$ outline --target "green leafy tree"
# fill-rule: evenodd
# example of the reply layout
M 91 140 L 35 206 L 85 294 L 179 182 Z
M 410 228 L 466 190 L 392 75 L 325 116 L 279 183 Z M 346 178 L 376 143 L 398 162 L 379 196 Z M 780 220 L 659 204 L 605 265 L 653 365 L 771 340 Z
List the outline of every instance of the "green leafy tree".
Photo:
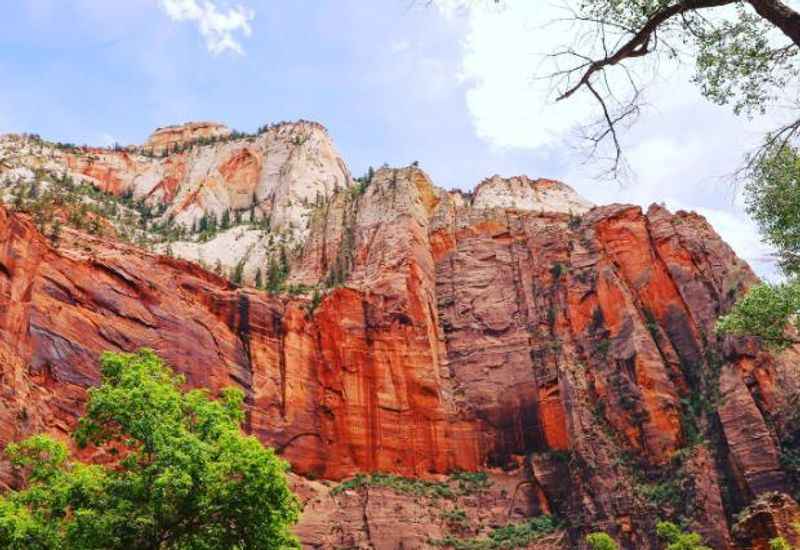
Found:
M 266 279 L 266 289 L 273 293 L 281 291 L 284 287 L 290 272 L 290 266 L 285 246 L 281 245 L 279 251 L 278 258 L 272 256 L 268 265 Z
M 670 522 L 662 521 L 657 524 L 656 532 L 658 537 L 667 543 L 666 550 L 713 550 L 709 547 L 704 545 L 700 535 L 692 532 L 684 532 L 676 525 Z
M 800 327 L 800 320 L 797 315 L 800 310 L 800 225 L 800 155 L 796 149 L 788 145 L 781 145 L 776 150 L 771 150 L 751 167 L 749 180 L 745 188 L 748 213 L 755 219 L 764 238 L 777 249 L 781 268 L 787 277 L 785 282 L 778 284 L 763 284 L 753 287 L 716 326 L 721 333 L 758 336 L 772 349 L 780 349 L 796 342 L 796 338 L 787 327 L 794 324 L 795 333 Z
M 778 250 L 781 266 L 785 272 L 794 275 L 800 273 L 800 154 L 797 149 L 788 145 L 783 145 L 772 149 L 756 163 L 752 167 L 748 175 L 748 181 L 744 189 L 748 214 L 757 222 L 764 239 Z
M 800 329 L 800 319 L 796 316 L 800 306 L 800 285 L 796 280 L 788 283 L 778 284 L 762 284 L 754 286 L 734 307 L 729 314 L 719 319 L 716 327 L 719 332 L 728 334 L 758 336 L 772 349 L 781 349 L 796 341 L 787 330 L 787 324 L 792 321 L 796 329 Z
M 234 284 L 239 285 L 243 284 L 244 268 L 244 258 L 239 262 L 238 262 L 234 268 L 231 280 Z
M 229 550 L 295 548 L 299 545 L 289 529 L 298 519 L 298 503 L 286 484 L 287 465 L 252 436 L 245 436 L 239 428 L 244 418 L 242 391 L 227 388 L 216 401 L 204 390 L 180 391 L 186 380 L 176 375 L 151 351 L 143 350 L 135 354 L 104 354 L 102 358 L 102 385 L 91 390 L 86 411 L 73 435 L 79 447 L 96 447 L 114 460 L 102 466 L 70 460 L 65 444 L 42 434 L 8 446 L 5 454 L 27 482 L 24 489 L 7 493 L 0 500 L 0 547 L 12 550 L 225 549 Z
M 549 57 L 554 68 L 548 76 L 554 80 L 558 101 L 583 95 L 597 104 L 597 120 L 586 125 L 583 134 L 592 153 L 611 160 L 611 174 L 615 175 L 625 166 L 620 131 L 634 122 L 641 110 L 647 75 L 659 72 L 670 65 L 693 65 L 695 69 L 692 79 L 707 99 L 716 104 L 731 105 L 737 114 L 756 115 L 780 105 L 782 113 L 788 113 L 787 122 L 774 133 L 788 138 L 800 132 L 800 119 L 796 109 L 787 111 L 781 103 L 787 87 L 793 86 L 800 72 L 800 15 L 793 1 L 777 0 L 577 0 L 573 2 L 564 0 L 565 16 L 573 25 L 568 35 L 573 41 L 555 48 Z
M 586 541 L 591 550 L 618 550 L 619 547 L 615 541 L 605 532 L 597 532 L 589 534 L 586 538 Z

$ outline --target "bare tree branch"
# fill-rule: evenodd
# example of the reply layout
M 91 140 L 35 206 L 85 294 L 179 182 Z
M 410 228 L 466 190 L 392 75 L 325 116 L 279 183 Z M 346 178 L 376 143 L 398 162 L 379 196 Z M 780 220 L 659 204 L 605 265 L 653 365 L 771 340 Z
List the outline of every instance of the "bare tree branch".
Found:
M 558 101 L 568 98 L 582 87 L 588 84 L 593 75 L 607 67 L 615 65 L 627 59 L 642 57 L 650 53 L 650 43 L 654 38 L 658 28 L 674 16 L 697 10 L 726 5 L 735 3 L 737 0 L 685 0 L 677 4 L 666 7 L 652 15 L 631 39 L 613 53 L 591 63 L 577 83 L 559 96 Z

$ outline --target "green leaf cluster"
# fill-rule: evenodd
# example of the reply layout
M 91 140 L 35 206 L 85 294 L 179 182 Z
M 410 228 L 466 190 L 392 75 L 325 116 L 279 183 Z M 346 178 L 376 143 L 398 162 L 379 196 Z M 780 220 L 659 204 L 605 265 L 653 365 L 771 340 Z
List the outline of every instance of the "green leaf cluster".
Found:
M 794 82 L 800 72 L 797 46 L 776 30 L 774 24 L 761 17 L 746 2 L 731 3 L 731 9 L 693 9 L 672 17 L 661 23 L 647 45 L 648 54 L 665 54 L 667 58 L 694 63 L 696 69 L 693 81 L 710 101 L 720 105 L 732 104 L 736 114 L 760 114 L 775 103 L 784 88 Z M 602 37 L 614 36 L 621 43 L 633 36 L 657 13 L 683 3 L 678 0 L 584 0 L 579 3 L 577 15 L 581 21 L 599 23 L 604 29 Z
M 656 532 L 658 537 L 667 543 L 665 550 L 713 550 L 709 547 L 704 545 L 701 536 L 696 533 L 683 531 L 678 526 L 673 523 L 665 521 L 662 521 L 657 524 Z
M 620 548 L 615 541 L 605 532 L 597 532 L 587 535 L 586 540 L 587 544 L 591 550 L 617 550 Z
M 42 434 L 8 446 L 6 454 L 26 480 L 26 488 L 6 494 L 0 501 L 0 547 L 12 550 L 156 549 L 217 550 L 297 548 L 299 544 L 289 529 L 298 519 L 298 504 L 286 481 L 287 464 L 253 437 L 244 435 L 239 428 L 244 418 L 242 391 L 226 389 L 216 401 L 204 390 L 180 391 L 185 381 L 174 374 L 153 351 L 143 350 L 135 354 L 103 354 L 101 386 L 91 390 L 86 411 L 73 435 L 77 445 L 97 450 L 110 461 L 102 466 L 71 461 L 65 444 Z
M 561 524 L 552 516 L 548 515 L 541 515 L 520 523 L 514 523 L 492 529 L 487 538 L 460 538 L 449 535 L 441 539 L 435 539 L 428 542 L 434 546 L 449 547 L 458 550 L 489 550 L 502 549 L 525 548 L 538 539 L 559 529 Z
M 750 335 L 759 337 L 769 346 L 775 349 L 781 349 L 792 343 L 792 338 L 787 335 L 786 326 L 788 322 L 793 321 L 796 327 L 800 328 L 796 314 L 800 308 L 800 283 L 792 281 L 788 283 L 776 284 L 760 284 L 755 286 L 737 303 L 729 314 L 720 318 L 717 323 L 718 332 L 737 335 Z
M 753 160 L 745 193 L 748 213 L 755 219 L 764 238 L 778 250 L 781 268 L 787 276 L 787 281 L 779 284 L 761 284 L 750 289 L 746 296 L 739 300 L 730 313 L 719 320 L 717 327 L 720 333 L 758 336 L 772 349 L 781 349 L 795 342 L 795 338 L 785 329 L 792 323 L 796 329 L 800 328 L 797 314 L 800 308 L 800 151 L 787 144 L 767 146 L 764 154 Z

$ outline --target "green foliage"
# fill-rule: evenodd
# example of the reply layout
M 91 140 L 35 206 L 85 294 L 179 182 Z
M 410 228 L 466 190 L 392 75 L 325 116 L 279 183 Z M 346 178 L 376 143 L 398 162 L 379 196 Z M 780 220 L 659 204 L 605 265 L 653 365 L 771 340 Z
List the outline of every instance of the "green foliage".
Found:
M 346 221 L 341 242 L 335 259 L 326 278 L 325 285 L 328 288 L 339 286 L 345 283 L 348 278 L 353 265 L 356 240 L 354 230 L 352 226 L 352 221 Z
M 226 208 L 222 215 L 220 223 L 220 228 L 223 230 L 230 228 L 231 222 L 230 210 Z
M 15 550 L 108 550 L 142 548 L 175 549 L 226 549 L 299 547 L 289 528 L 298 519 L 298 503 L 286 484 L 285 473 L 288 466 L 255 438 L 243 435 L 239 427 L 244 418 L 242 391 L 225 389 L 218 400 L 211 399 L 205 390 L 180 391 L 184 378 L 174 375 L 152 351 L 143 350 L 135 354 L 105 354 L 102 358 L 102 384 L 90 391 L 86 411 L 73 435 L 79 446 L 96 446 L 114 461 L 103 466 L 70 461 L 65 445 L 46 436 L 35 436 L 6 448 L 7 457 L 26 480 L 26 488 L 8 493 L 0 500 L 0 547 Z
M 618 550 L 619 547 L 615 541 L 605 532 L 597 532 L 589 534 L 586 538 L 586 541 L 591 550 Z
M 350 193 L 350 199 L 355 200 L 366 192 L 367 189 L 372 182 L 375 173 L 374 169 L 370 166 L 367 173 L 365 175 L 355 179 L 356 185 L 351 188 Z
M 666 58 L 689 62 L 688 55 L 693 55 L 696 72 L 693 80 L 709 100 L 720 105 L 733 104 L 735 113 L 761 113 L 778 97 L 784 87 L 798 76 L 797 47 L 783 35 L 772 32 L 775 26 L 755 13 L 746 3 L 734 3 L 734 9 L 719 17 L 706 9 L 689 10 L 676 17 L 669 18 L 658 27 L 658 40 L 651 40 L 647 45 L 647 53 L 653 55 L 663 54 Z M 622 28 L 627 30 L 620 42 L 624 42 L 639 30 L 655 13 L 679 3 L 673 0 L 581 0 L 578 15 L 583 21 L 600 21 L 608 35 L 621 34 Z
M 167 207 L 163 202 L 155 206 L 134 199 L 130 190 L 116 196 L 100 190 L 90 183 L 74 181 L 67 173 L 58 177 L 41 171 L 30 185 L 22 183 L 16 185 L 11 196 L 13 208 L 29 213 L 42 234 L 60 234 L 62 224 L 97 235 L 102 235 L 107 226 L 105 220 L 115 227 L 116 238 L 144 246 L 159 242 L 170 242 L 184 238 L 188 232 L 182 224 L 175 224 L 172 216 L 164 217 Z M 59 241 L 51 236 L 56 245 Z
M 383 473 L 375 473 L 369 476 L 360 473 L 353 478 L 342 483 L 332 489 L 331 494 L 336 495 L 346 490 L 357 490 L 364 487 L 382 487 L 389 488 L 399 493 L 423 497 L 444 498 L 452 499 L 455 495 L 447 483 L 405 477 Z
M 798 75 L 796 60 L 796 49 L 777 46 L 770 33 L 772 25 L 741 4 L 736 7 L 736 17 L 714 23 L 707 22 L 695 38 L 698 49 L 696 64 L 697 70 L 694 80 L 707 98 L 719 105 L 733 104 L 735 114 L 764 114 L 767 105 L 775 101 L 783 88 Z
M 465 511 L 459 507 L 451 510 L 444 510 L 441 514 L 443 521 L 452 527 L 460 529 L 467 528 L 469 521 Z
M 286 292 L 290 295 L 295 296 L 304 295 L 310 292 L 312 288 L 311 286 L 301 283 L 296 284 L 291 284 L 286 287 Z
M 241 285 L 243 282 L 244 266 L 245 262 L 244 258 L 238 262 L 235 267 L 231 279 L 232 282 L 237 285 Z
M 764 238 L 779 251 L 782 266 L 788 275 L 800 274 L 800 152 L 795 148 L 787 146 L 769 148 L 764 156 L 754 160 L 744 189 L 748 214 L 756 221 Z
M 611 342 L 608 338 L 604 338 L 597 343 L 596 349 L 599 354 L 603 357 L 607 356 L 610 350 Z
M 800 309 L 800 282 L 794 281 L 782 284 L 762 284 L 754 286 L 733 308 L 729 314 L 719 319 L 717 323 L 717 331 L 721 333 L 739 335 L 751 335 L 760 337 L 767 345 L 775 349 L 781 349 L 794 342 L 786 333 L 787 323 L 792 320 L 796 328 L 800 328 L 800 320 L 795 315 Z
M 556 263 L 551 267 L 550 271 L 553 279 L 556 281 L 560 280 L 566 271 L 566 269 L 564 265 L 560 263 Z
M 491 487 L 492 483 L 485 472 L 455 472 L 450 475 L 450 480 L 456 482 L 459 492 L 464 495 L 477 494 L 487 490 Z
M 782 537 L 777 537 L 769 540 L 769 546 L 770 550 L 792 550 L 791 545 Z
M 660 508 L 666 506 L 677 506 L 681 501 L 683 494 L 679 484 L 674 480 L 667 480 L 662 482 L 652 483 L 641 483 L 636 485 L 636 492 L 656 507 Z
M 658 537 L 667 543 L 666 550 L 713 550 L 709 547 L 704 545 L 702 539 L 698 534 L 691 532 L 684 532 L 678 526 L 670 522 L 662 521 L 657 524 L 656 532 Z
M 289 275 L 290 269 L 288 258 L 285 247 L 281 246 L 279 253 L 278 258 L 272 257 L 267 269 L 266 288 L 269 292 L 273 293 L 280 292 L 284 287 L 287 279 Z
M 315 287 L 310 301 L 306 309 L 306 314 L 309 316 L 313 315 L 313 314 L 322 302 L 323 296 L 319 288 Z
M 541 515 L 530 519 L 524 523 L 510 524 L 495 528 L 490 532 L 487 538 L 460 538 L 449 535 L 442 539 L 429 540 L 429 543 L 435 546 L 454 548 L 456 550 L 484 550 L 525 548 L 538 539 L 557 530 L 560 526 L 557 520 L 551 516 Z
M 358 490 L 365 487 L 383 487 L 390 488 L 399 493 L 428 497 L 452 499 L 460 495 L 469 495 L 480 494 L 489 488 L 492 483 L 485 472 L 456 472 L 450 475 L 447 482 L 410 478 L 384 473 L 375 473 L 371 475 L 359 474 L 352 478 L 341 483 L 332 489 L 331 494 L 336 495 L 346 490 Z

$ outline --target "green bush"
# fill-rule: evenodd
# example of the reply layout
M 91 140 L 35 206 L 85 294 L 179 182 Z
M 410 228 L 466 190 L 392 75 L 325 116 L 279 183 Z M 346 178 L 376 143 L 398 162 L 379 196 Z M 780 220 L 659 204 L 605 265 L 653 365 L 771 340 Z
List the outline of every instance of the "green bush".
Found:
M 682 531 L 678 526 L 670 522 L 662 521 L 657 524 L 656 532 L 658 537 L 667 543 L 666 550 L 713 550 L 709 547 L 704 545 L 701 536 L 696 533 Z
M 350 489 L 356 490 L 368 486 L 390 488 L 398 493 L 437 498 L 453 498 L 455 494 L 447 483 L 411 478 L 384 473 L 375 473 L 369 476 L 360 473 L 353 478 L 339 484 L 330 491 L 333 496 Z
M 605 532 L 597 532 L 589 534 L 586 538 L 586 541 L 591 550 L 618 550 L 619 547 L 615 541 Z
M 792 550 L 792 548 L 788 542 L 782 537 L 778 537 L 770 540 L 769 545 L 770 550 Z
M 465 495 L 479 493 L 488 489 L 492 484 L 487 475 L 486 472 L 456 472 L 450 475 L 450 479 L 456 482 L 461 493 Z
M 532 518 L 525 522 L 507 525 L 493 529 L 486 538 L 460 538 L 449 535 L 441 539 L 428 540 L 430 544 L 435 546 L 452 548 L 456 550 L 487 550 L 521 548 L 527 547 L 536 540 L 557 530 L 560 526 L 556 519 L 548 515 L 543 515 Z

